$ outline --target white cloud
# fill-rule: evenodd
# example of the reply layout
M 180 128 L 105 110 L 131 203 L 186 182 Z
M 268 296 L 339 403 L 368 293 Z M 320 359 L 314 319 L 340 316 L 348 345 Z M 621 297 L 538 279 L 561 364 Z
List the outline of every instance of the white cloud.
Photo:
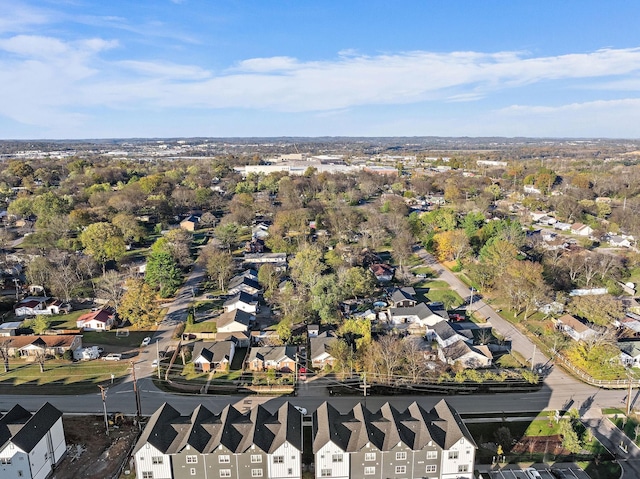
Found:
M 53 14 L 47 10 L 26 6 L 21 4 L 15 0 L 0 2 L 0 33 L 10 33 L 23 32 L 31 29 L 35 26 L 40 26 L 49 23 Z
M 131 60 L 118 62 L 118 64 L 139 74 L 151 77 L 170 79 L 193 80 L 202 80 L 211 77 L 211 73 L 199 67 L 190 65 L 181 65 L 173 63 L 165 62 L 137 61 L 132 61 Z
M 501 125 L 505 135 L 514 136 L 532 136 L 526 132 L 534 129 L 538 132 L 536 136 L 557 136 L 621 137 L 636 138 L 640 137 L 637 127 L 640 122 L 640 98 L 627 98 L 625 99 L 586 101 L 554 106 L 534 105 L 514 105 L 498 110 L 491 115 L 491 121 Z
M 111 60 L 103 52 L 119 46 L 117 41 L 93 38 L 70 42 L 48 36 L 16 35 L 0 39 L 0 88 L 7 100 L 0 104 L 0 113 L 17 121 L 46 127 L 56 125 L 56 112 L 77 123 L 90 108 L 132 109 L 161 111 L 165 108 L 228 109 L 253 109 L 278 112 L 307 112 L 341 114 L 356 107 L 378 105 L 402 105 L 424 102 L 451 104 L 455 102 L 474 102 L 501 92 L 541 82 L 560 81 L 563 88 L 572 88 L 572 80 L 582 80 L 573 89 L 587 95 L 583 79 L 594 85 L 588 93 L 589 101 L 600 93 L 595 87 L 605 82 L 624 82 L 640 74 L 640 48 L 612 49 L 548 57 L 534 57 L 524 52 L 502 52 L 488 53 L 468 51 L 445 53 L 416 51 L 368 56 L 348 50 L 338 53 L 333 60 L 307 61 L 285 56 L 241 60 L 218 75 L 203 65 L 179 64 L 162 59 L 156 60 L 130 58 Z M 515 106 L 492 114 L 498 123 L 508 117 L 547 114 L 540 107 Z M 600 111 L 622 109 L 622 104 L 604 102 Z M 588 107 L 566 106 L 564 112 Z M 595 111 L 596 101 L 588 110 Z M 559 114 L 551 109 L 549 115 Z

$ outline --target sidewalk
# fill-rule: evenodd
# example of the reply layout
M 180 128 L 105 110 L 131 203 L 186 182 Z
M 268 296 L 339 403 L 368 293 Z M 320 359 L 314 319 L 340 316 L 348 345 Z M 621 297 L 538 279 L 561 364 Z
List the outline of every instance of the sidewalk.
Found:
M 602 415 L 601 409 L 597 408 L 591 408 L 581 417 L 581 421 L 593 434 L 608 451 L 617 459 L 623 470 L 621 478 L 640 478 L 640 448 L 618 428 L 615 425 L 612 421 Z

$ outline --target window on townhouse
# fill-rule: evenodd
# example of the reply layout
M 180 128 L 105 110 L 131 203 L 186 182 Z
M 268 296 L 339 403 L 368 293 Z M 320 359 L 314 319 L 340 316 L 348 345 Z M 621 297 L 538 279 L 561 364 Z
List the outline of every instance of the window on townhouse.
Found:
M 228 455 L 220 455 L 219 458 L 219 463 L 223 464 L 227 464 L 230 463 L 230 456 Z
M 260 455 L 251 455 L 251 463 L 262 463 L 262 456 Z
M 231 476 L 231 470 L 229 469 L 221 469 L 219 474 L 221 478 L 230 478 Z
M 343 462 L 343 455 L 341 454 L 333 454 L 332 457 L 332 462 L 337 463 Z
M 290 476 L 293 475 L 293 470 L 292 468 L 288 468 L 287 470 L 288 472 L 286 473 Z
M 435 465 L 427 465 L 426 468 L 426 473 L 436 473 L 437 471 L 437 466 Z
M 284 463 L 284 456 L 273 456 L 273 463 L 276 464 L 280 464 Z
M 11 464 L 11 458 L 0 458 L 0 464 Z
M 368 466 L 364 468 L 364 474 L 367 475 L 375 475 L 375 469 L 377 469 L 373 466 Z
M 438 455 L 437 451 L 427 451 L 427 459 L 437 459 Z
M 321 469 L 321 477 L 331 477 L 332 475 L 332 469 Z
M 405 452 L 397 452 L 396 455 L 396 460 L 406 460 L 407 458 L 407 453 Z
M 189 464 L 196 464 L 198 461 L 198 457 L 195 455 L 187 455 L 186 458 L 186 463 Z
M 151 471 L 143 471 L 142 474 L 142 479 L 153 479 L 153 472 Z
M 375 461 L 376 459 L 376 453 L 374 452 L 372 453 L 365 453 L 365 461 Z
M 251 477 L 263 477 L 263 470 L 261 469 L 252 469 L 251 472 Z
M 459 465 L 458 468 L 458 472 L 468 472 L 468 465 L 466 464 L 462 465 Z
M 406 466 L 396 466 L 395 469 L 395 474 L 406 474 Z
M 156 456 L 152 457 L 152 464 L 163 464 L 163 457 L 159 456 Z
M 449 451 L 448 456 L 449 459 L 458 459 L 459 457 L 459 452 L 457 451 Z
M 190 475 L 196 475 L 196 468 L 190 468 Z

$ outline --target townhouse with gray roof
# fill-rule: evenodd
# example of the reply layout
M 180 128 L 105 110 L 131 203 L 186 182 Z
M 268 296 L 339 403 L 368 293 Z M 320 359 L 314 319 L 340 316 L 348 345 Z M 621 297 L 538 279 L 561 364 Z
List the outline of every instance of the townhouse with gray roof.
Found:
M 182 415 L 174 408 L 166 403 L 153 414 L 134 449 L 137 479 L 232 478 L 300 479 L 302 472 L 302 414 L 287 402 L 272 413 L 262 406 L 258 406 L 243 414 L 231 405 L 226 406 L 218 415 L 200 404 L 190 415 Z
M 378 411 L 371 411 L 360 403 L 347 413 L 341 413 L 327 402 L 323 403 L 313 415 L 312 447 L 315 458 L 315 477 L 319 479 L 328 477 L 342 479 L 367 479 L 371 477 L 403 479 L 425 478 L 450 479 L 473 479 L 473 468 L 477 446 L 458 414 L 445 400 L 441 400 L 429 412 L 414 402 L 403 412 L 386 402 Z
M 0 418 L 0 476 L 4 479 L 44 479 L 50 476 L 56 466 L 62 459 L 66 453 L 66 445 L 62 420 L 62 413 L 49 403 L 45 403 L 38 411 L 32 414 L 18 404 Z

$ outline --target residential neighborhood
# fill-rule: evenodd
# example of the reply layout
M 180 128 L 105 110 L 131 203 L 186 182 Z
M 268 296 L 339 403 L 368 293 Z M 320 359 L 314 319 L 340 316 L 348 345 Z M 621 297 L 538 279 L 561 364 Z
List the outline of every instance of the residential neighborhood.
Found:
M 479 434 L 473 421 L 465 430 L 462 417 L 444 402 L 433 410 L 418 403 L 405 411 L 391 403 L 379 410 L 360 405 L 348 412 L 332 405 L 332 398 L 400 397 L 408 395 L 430 401 L 433 395 L 532 394 L 543 390 L 554 365 L 572 378 L 616 392 L 640 380 L 637 338 L 640 331 L 640 308 L 634 296 L 640 277 L 635 263 L 637 226 L 614 195 L 567 201 L 570 195 L 593 188 L 572 179 L 578 173 L 547 160 L 544 170 L 524 159 L 518 165 L 453 159 L 453 155 L 429 157 L 402 155 L 403 170 L 383 167 L 400 159 L 392 155 L 350 160 L 353 170 L 305 174 L 247 173 L 221 161 L 215 177 L 189 159 L 137 164 L 136 187 L 121 182 L 90 193 L 62 170 L 58 180 L 30 193 L 17 189 L 8 198 L 4 229 L 19 243 L 4 248 L 4 313 L 0 336 L 6 386 L 26 391 L 36 383 L 44 391 L 97 395 L 96 386 L 130 389 L 134 377 L 165 396 L 272 397 L 318 401 L 313 406 L 285 407 L 315 434 L 338 426 L 334 443 L 313 439 L 313 459 L 301 446 L 294 467 L 266 468 L 240 458 L 247 448 L 234 449 L 233 465 L 216 471 L 247 467 L 266 477 L 349 477 L 384 474 L 397 478 L 419 466 L 427 477 L 471 477 L 489 458 L 511 455 L 519 461 L 529 433 L 507 441 L 496 430 Z M 604 454 L 589 439 L 569 404 L 554 428 L 559 456 Z M 178 458 L 189 442 L 153 445 L 162 462 L 138 463 L 133 473 L 141 477 L 179 477 L 199 468 Z M 395 450 L 388 439 L 407 427 L 422 439 L 400 439 L 413 458 L 431 440 L 439 452 L 425 452 L 430 459 L 399 459 L 356 466 L 353 457 L 374 444 L 381 458 Z M 50 217 L 54 214 L 85 218 L 54 242 Z M 415 430 L 438 416 L 458 426 L 458 432 L 443 425 L 430 439 Z M 454 461 L 449 435 L 471 450 L 468 462 Z M 171 212 L 160 212 L 152 197 L 169 192 Z M 335 463 L 316 455 L 325 446 L 344 459 Z M 87 158 L 109 171 L 125 173 L 91 153 Z M 58 203 L 63 187 L 74 191 L 72 203 Z M 183 422 L 182 415 L 167 405 L 161 414 Z M 519 180 L 543 185 L 525 195 Z M 376 439 L 367 447 L 358 431 L 369 430 Z M 526 177 L 509 175 L 510 166 L 526 168 Z M 44 159 L 8 159 L 12 167 Z M 515 329 L 534 350 L 522 351 Z M 253 407 L 240 410 L 238 421 L 253 414 Z M 314 426 L 325 416 L 333 418 L 330 426 Z M 135 209 L 127 206 L 129 195 L 138 195 Z M 241 436 L 252 428 L 232 426 Z M 608 456 L 607 467 L 617 467 L 614 456 Z M 182 180 L 171 179 L 175 168 L 179 168 Z M 103 407 L 115 399 L 106 392 Z M 114 239 L 108 250 L 103 248 L 107 237 Z

